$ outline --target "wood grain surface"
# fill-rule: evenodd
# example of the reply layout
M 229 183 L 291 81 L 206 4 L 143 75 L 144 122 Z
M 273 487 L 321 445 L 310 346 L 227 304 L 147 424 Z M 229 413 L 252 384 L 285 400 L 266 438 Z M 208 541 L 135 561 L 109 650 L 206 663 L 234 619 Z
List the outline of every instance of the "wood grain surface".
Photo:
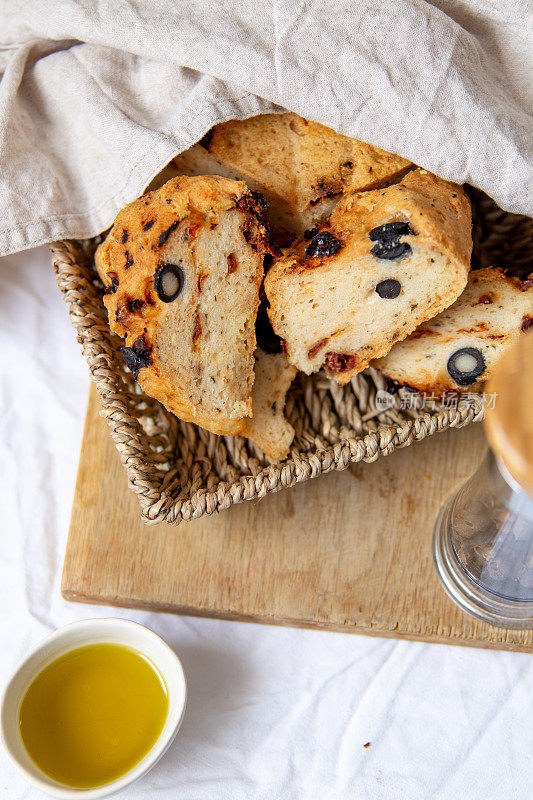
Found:
M 61 588 L 66 599 L 198 615 L 513 650 L 533 651 L 533 633 L 496 629 L 464 615 L 442 591 L 432 563 L 431 540 L 433 523 L 443 499 L 476 468 L 486 447 L 481 425 L 436 435 L 374 463 L 354 465 L 341 473 L 332 473 L 265 498 L 241 504 L 212 517 L 206 517 L 174 527 L 163 524 L 147 528 L 139 520 L 139 510 L 133 493 L 127 490 L 126 476 L 104 422 L 98 415 L 96 392 L 91 389 Z

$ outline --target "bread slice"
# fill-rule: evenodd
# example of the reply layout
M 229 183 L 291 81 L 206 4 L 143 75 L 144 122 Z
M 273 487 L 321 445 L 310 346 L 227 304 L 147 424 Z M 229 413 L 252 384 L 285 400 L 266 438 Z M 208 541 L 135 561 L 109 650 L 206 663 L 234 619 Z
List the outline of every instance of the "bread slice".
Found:
M 284 410 L 286 395 L 297 372 L 296 368 L 289 364 L 284 353 L 268 353 L 258 347 L 255 354 L 255 378 L 252 395 L 253 403 L 253 416 L 247 419 L 243 435 L 252 440 L 272 461 L 279 461 L 286 457 L 295 434 L 294 427 L 285 419 Z
M 388 377 L 418 390 L 439 395 L 447 390 L 478 391 L 492 375 L 496 364 L 503 354 L 523 332 L 533 326 L 533 280 L 524 281 L 508 276 L 499 268 L 487 268 L 472 272 L 465 290 L 454 304 L 433 319 L 421 325 L 406 339 L 393 347 L 387 356 L 376 361 L 372 365 Z
M 300 240 L 272 265 L 266 277 L 264 287 L 270 305 L 269 314 L 274 330 L 284 341 L 289 362 L 308 375 L 323 366 L 341 384 L 346 384 L 352 377 L 366 368 L 372 359 L 385 355 L 396 341 L 402 340 L 420 324 L 450 305 L 460 295 L 466 284 L 472 247 L 470 203 L 460 187 L 442 180 L 422 169 L 407 174 L 400 183 L 381 190 L 350 194 L 341 199 L 328 222 L 320 224 L 308 240 Z
M 215 126 L 201 142 L 176 158 L 174 164 L 184 174 L 215 174 L 245 180 L 250 188 L 261 192 L 268 202 L 268 218 L 274 232 L 281 244 L 290 244 L 296 236 L 301 236 L 330 213 L 341 195 L 350 191 L 374 189 L 400 179 L 413 165 L 409 161 L 363 142 L 337 133 L 324 125 L 306 120 L 293 113 L 259 115 L 243 121 L 234 120 Z
M 178 177 L 129 205 L 118 214 L 110 234 L 97 252 L 96 265 L 107 290 L 104 298 L 111 329 L 127 341 L 122 349 L 125 361 L 144 391 L 164 404 L 166 408 L 183 420 L 197 424 L 219 434 L 241 434 L 252 411 L 252 387 L 254 378 L 255 322 L 263 273 L 263 255 L 271 251 L 267 231 L 263 223 L 264 201 L 251 194 L 244 183 L 215 177 Z

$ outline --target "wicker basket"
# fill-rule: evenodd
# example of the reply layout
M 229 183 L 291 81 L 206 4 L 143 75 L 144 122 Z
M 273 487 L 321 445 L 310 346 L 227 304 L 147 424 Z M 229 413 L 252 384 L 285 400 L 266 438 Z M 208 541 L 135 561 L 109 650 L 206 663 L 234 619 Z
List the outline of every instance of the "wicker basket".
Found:
M 392 395 L 394 405 L 386 407 L 391 396 L 378 393 L 391 388 L 384 377 L 371 368 L 343 388 L 320 373 L 310 377 L 299 374 L 287 398 L 286 415 L 297 431 L 289 458 L 274 465 L 253 443 L 240 437 L 220 437 L 174 417 L 157 402 L 143 394 L 123 362 L 118 349 L 122 342 L 110 332 L 102 300 L 103 288 L 93 264 L 93 254 L 99 240 L 55 242 L 50 246 L 59 286 L 69 306 L 70 317 L 97 388 L 105 416 L 146 523 L 168 522 L 175 524 L 224 509 L 236 503 L 257 498 L 329 471 L 345 469 L 351 462 L 370 461 L 449 427 L 460 427 L 482 419 L 484 408 L 483 396 L 468 396 L 445 407 L 403 389 Z M 524 275 L 530 270 L 533 247 L 533 220 L 504 213 L 481 192 L 470 190 L 474 211 L 474 268 L 493 264 L 510 268 L 514 273 Z

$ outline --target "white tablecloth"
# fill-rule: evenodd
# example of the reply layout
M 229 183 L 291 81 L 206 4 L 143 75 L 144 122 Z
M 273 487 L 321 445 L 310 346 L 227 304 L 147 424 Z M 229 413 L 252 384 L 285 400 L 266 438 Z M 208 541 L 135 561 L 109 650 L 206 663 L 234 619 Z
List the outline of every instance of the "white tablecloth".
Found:
M 533 658 L 524 655 L 154 614 L 69 604 L 60 597 L 59 584 L 87 397 L 89 378 L 44 248 L 0 259 L 0 614 L 0 678 L 3 683 L 29 648 L 54 628 L 77 619 L 104 615 L 124 616 L 142 622 L 162 635 L 182 658 L 189 685 L 189 703 L 183 726 L 168 754 L 148 776 L 118 796 L 134 800 L 392 800 L 524 800 L 533 796 Z M 0 796 L 15 800 L 37 800 L 43 795 L 29 787 L 0 752 Z

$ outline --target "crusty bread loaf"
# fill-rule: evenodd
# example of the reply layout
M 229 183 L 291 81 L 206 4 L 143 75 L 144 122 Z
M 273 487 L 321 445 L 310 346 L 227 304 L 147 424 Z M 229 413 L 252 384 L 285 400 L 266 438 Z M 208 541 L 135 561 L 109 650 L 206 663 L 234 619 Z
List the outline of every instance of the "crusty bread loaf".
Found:
M 247 419 L 243 435 L 255 442 L 273 461 L 279 461 L 286 457 L 295 434 L 294 428 L 286 419 L 284 415 L 285 397 L 298 370 L 289 364 L 284 353 L 268 353 L 259 348 L 255 352 L 255 378 L 252 395 L 253 403 L 253 416 Z
M 265 279 L 265 291 L 270 304 L 269 314 L 274 330 L 284 341 L 289 362 L 309 375 L 323 366 L 343 385 L 368 365 L 370 360 L 386 354 L 395 342 L 403 339 L 420 324 L 450 305 L 460 294 L 466 285 L 472 245 L 470 204 L 462 189 L 423 170 L 416 170 L 407 174 L 401 182 L 386 189 L 350 194 L 340 200 L 328 222 L 321 224 L 308 240 L 300 240 L 272 265 Z
M 496 363 L 522 332 L 533 326 L 533 280 L 522 282 L 516 278 L 507 277 L 501 269 L 488 268 L 472 272 L 465 290 L 452 306 L 419 327 L 406 339 L 393 347 L 387 356 L 376 361 L 372 365 L 388 377 L 400 383 L 409 385 L 421 392 L 440 394 L 447 390 L 476 391 L 491 377 Z
M 266 229 L 263 223 L 264 202 L 251 194 L 244 183 L 217 177 L 178 177 L 129 205 L 118 214 L 111 232 L 96 254 L 97 269 L 107 289 L 104 301 L 108 312 L 111 329 L 125 339 L 124 359 L 145 392 L 161 402 L 182 420 L 196 423 L 216 433 L 240 434 L 252 412 L 252 386 L 254 378 L 255 323 L 265 253 L 271 251 Z
M 175 159 L 175 165 L 184 174 L 217 174 L 245 180 L 251 189 L 260 191 L 268 202 L 268 217 L 274 233 L 282 244 L 288 244 L 330 213 L 341 195 L 349 191 L 366 190 L 384 186 L 400 178 L 413 165 L 409 161 L 355 139 L 341 135 L 326 126 L 306 120 L 293 113 L 259 115 L 243 121 L 234 120 L 215 126 L 202 141 Z

